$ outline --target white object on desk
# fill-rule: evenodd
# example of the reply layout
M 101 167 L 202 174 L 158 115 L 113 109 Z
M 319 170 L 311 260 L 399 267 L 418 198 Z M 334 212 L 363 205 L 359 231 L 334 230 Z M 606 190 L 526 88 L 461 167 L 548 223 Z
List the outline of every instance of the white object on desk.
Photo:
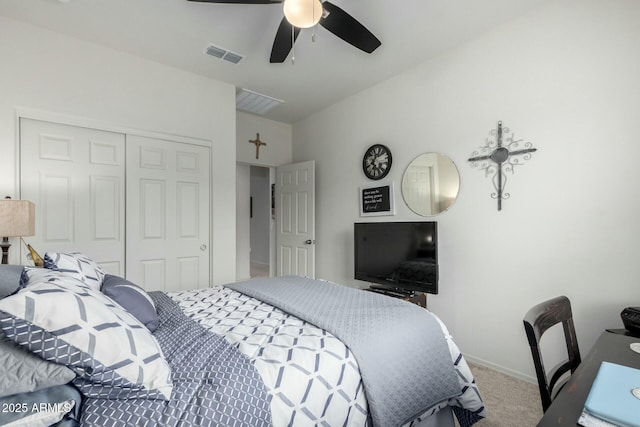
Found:
M 635 352 L 638 353 L 640 353 L 640 343 L 638 342 L 634 343 L 631 343 L 630 345 L 630 349 Z
M 583 411 L 578 421 L 578 424 L 583 427 L 618 427 L 616 425 L 600 419 L 593 416 L 584 411 Z

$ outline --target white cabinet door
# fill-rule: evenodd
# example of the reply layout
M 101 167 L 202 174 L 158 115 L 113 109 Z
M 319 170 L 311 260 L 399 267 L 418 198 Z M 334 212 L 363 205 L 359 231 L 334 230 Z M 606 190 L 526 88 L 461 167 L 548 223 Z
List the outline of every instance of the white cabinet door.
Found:
M 126 218 L 127 224 L 126 251 L 126 277 L 148 290 L 171 291 L 209 286 L 210 234 L 210 148 L 159 139 L 126 135 L 127 177 Z
M 307 161 L 278 167 L 276 173 L 276 217 L 277 229 L 276 233 L 277 261 L 277 275 L 300 275 L 315 278 L 315 161 Z
M 36 204 L 36 236 L 24 238 L 43 256 L 46 251 L 55 252 L 81 251 L 97 262 L 110 274 L 124 275 L 124 244 L 125 144 L 124 134 L 36 120 L 20 118 L 20 197 Z M 22 263 L 27 264 L 22 250 Z

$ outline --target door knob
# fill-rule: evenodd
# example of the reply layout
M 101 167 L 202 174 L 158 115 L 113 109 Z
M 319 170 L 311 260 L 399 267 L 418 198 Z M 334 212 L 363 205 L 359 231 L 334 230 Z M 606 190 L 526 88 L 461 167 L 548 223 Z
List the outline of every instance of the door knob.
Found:
M 308 245 L 315 244 L 315 238 L 314 240 L 310 239 L 309 239 L 304 242 L 304 243 Z
M 202 244 L 200 247 L 201 252 L 202 251 L 206 251 L 207 247 L 207 245 L 206 244 Z

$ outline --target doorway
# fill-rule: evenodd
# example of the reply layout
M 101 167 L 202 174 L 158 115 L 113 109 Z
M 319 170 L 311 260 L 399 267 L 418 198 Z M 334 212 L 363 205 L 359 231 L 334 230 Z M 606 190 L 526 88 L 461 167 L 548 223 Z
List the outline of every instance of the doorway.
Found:
M 236 176 L 236 280 L 241 281 L 256 277 L 272 277 L 286 275 L 299 275 L 315 278 L 315 164 L 313 160 L 274 167 L 266 167 L 237 163 Z
M 272 208 L 272 197 L 271 172 L 270 168 L 257 166 L 250 166 L 250 252 L 249 256 L 250 264 L 250 278 L 263 277 L 270 277 L 271 273 L 271 232 L 273 227 Z
M 236 231 L 237 238 L 236 251 L 237 265 L 236 274 L 237 280 L 246 280 L 257 277 L 270 277 L 275 275 L 275 224 L 272 207 L 272 185 L 275 181 L 275 168 L 265 167 L 238 163 L 236 178 L 236 206 L 237 210 Z

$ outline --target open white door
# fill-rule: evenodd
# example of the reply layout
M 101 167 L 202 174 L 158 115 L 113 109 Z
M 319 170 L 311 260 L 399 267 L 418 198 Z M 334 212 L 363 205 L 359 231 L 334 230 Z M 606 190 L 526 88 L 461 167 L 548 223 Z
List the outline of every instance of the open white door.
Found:
M 308 161 L 278 167 L 276 171 L 276 219 L 277 275 L 300 275 L 315 278 L 315 161 Z

